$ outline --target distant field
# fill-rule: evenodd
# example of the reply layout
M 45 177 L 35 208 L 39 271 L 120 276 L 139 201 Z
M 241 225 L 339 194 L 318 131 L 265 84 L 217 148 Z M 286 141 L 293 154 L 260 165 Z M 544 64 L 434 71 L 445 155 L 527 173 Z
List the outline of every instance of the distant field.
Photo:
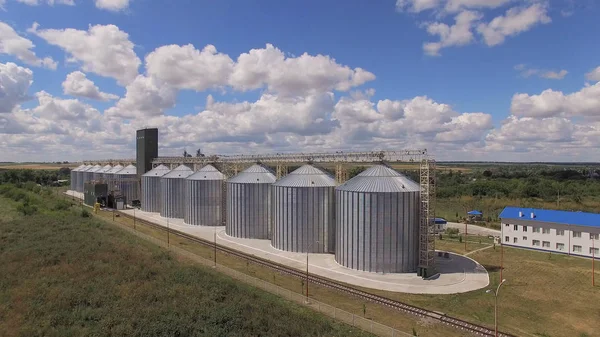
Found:
M 44 170 L 57 170 L 64 167 L 71 168 L 75 168 L 79 166 L 79 163 L 60 164 L 52 163 L 45 164 L 41 163 L 0 163 L 0 169 L 21 169 Z

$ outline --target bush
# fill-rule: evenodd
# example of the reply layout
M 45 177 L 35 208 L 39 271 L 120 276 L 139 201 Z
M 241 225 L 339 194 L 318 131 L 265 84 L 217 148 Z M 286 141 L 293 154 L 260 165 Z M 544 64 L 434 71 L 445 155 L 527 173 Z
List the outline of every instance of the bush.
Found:
M 85 218 L 89 218 L 90 217 L 90 213 L 86 210 L 82 210 L 81 213 L 81 217 Z
M 17 206 L 17 211 L 25 216 L 29 216 L 35 214 L 37 211 L 38 210 L 36 206 L 30 204 L 28 200 L 25 200 L 25 201 Z
M 68 210 L 69 209 L 71 205 L 70 202 L 64 200 L 60 200 L 60 198 L 55 204 L 53 208 L 53 210 L 58 211 Z
M 447 228 L 446 230 L 446 234 L 450 235 L 448 236 L 453 236 L 458 234 L 459 233 L 459 229 L 455 228 Z

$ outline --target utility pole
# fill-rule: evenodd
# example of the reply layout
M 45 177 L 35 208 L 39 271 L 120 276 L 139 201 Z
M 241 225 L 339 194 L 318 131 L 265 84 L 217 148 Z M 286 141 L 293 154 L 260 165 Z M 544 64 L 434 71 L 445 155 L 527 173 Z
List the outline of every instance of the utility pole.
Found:
M 136 220 L 135 209 L 136 209 L 134 206 L 133 211 L 133 219 L 134 221 L 133 225 L 135 231 L 136 229 Z
M 170 235 L 169 230 L 169 219 L 167 216 L 167 238 L 168 248 L 170 248 L 170 237 L 169 233 Z
M 495 292 L 490 289 L 486 290 L 486 293 L 492 293 L 495 297 L 495 330 L 495 337 L 498 337 L 498 294 L 501 286 L 505 283 L 506 279 L 502 279 L 501 283 L 498 286 Z
M 501 236 L 500 240 L 501 252 L 501 258 L 500 275 L 500 279 L 503 279 L 503 260 L 504 252 L 503 243 L 503 239 Z
M 467 250 L 467 240 L 468 236 L 467 234 L 468 226 L 466 222 L 465 223 L 465 232 L 464 249 L 466 254 Z
M 595 286 L 595 270 L 594 266 L 595 258 L 595 245 L 594 240 L 595 242 L 595 237 L 596 236 L 592 237 L 592 286 Z
M 217 227 L 215 225 L 214 230 L 214 250 L 213 254 L 214 262 L 213 268 L 216 268 L 217 264 L 217 240 L 217 233 L 216 229 Z

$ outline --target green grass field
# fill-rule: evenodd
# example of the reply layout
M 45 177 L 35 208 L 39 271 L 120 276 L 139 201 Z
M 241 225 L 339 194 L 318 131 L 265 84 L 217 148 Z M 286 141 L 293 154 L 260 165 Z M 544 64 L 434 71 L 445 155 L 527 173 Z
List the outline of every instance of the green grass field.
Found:
M 571 336 L 582 337 L 599 335 L 596 317 L 600 314 L 600 287 L 591 287 L 591 260 L 517 249 L 505 248 L 503 277 L 508 279 L 501 291 L 499 305 L 500 330 L 520 336 L 545 336 L 550 337 Z M 427 295 L 407 294 L 368 290 L 384 296 L 422 307 L 443 312 L 466 320 L 494 327 L 493 296 L 482 289 L 468 293 L 449 295 Z M 412 327 L 422 336 L 461 336 L 461 333 L 434 323 L 422 321 L 366 302 L 366 316 L 404 331 L 411 331 Z M 234 257 L 219 253 L 217 258 L 220 263 L 299 293 L 303 292 L 302 282 L 245 262 Z M 468 235 L 467 253 L 486 247 L 493 247 L 468 255 L 484 265 L 490 274 L 491 287 L 497 285 L 500 278 L 500 245 L 494 249 L 490 238 Z M 362 301 L 316 286 L 311 286 L 311 297 L 326 303 L 333 303 L 345 310 L 362 315 Z M 212 258 L 213 250 L 182 239 L 172 239 L 171 243 L 202 256 Z M 436 248 L 464 254 L 464 244 L 455 239 L 444 236 L 443 240 L 436 240 Z M 138 225 L 137 229 L 166 241 L 165 233 Z M 111 213 L 100 214 L 111 222 Z M 126 223 L 132 224 L 130 219 L 117 219 Z M 591 306 L 583 307 L 579 304 L 587 301 Z M 600 272 L 595 276 L 600 281 Z
M 600 336 L 598 318 L 600 314 L 600 287 L 591 285 L 591 260 L 518 249 L 505 248 L 503 277 L 508 280 L 501 290 L 499 301 L 499 322 L 501 330 L 520 336 L 580 336 Z M 340 308 L 362 316 L 364 307 L 366 317 L 410 333 L 414 328 L 420 336 L 462 336 L 463 333 L 439 324 L 394 311 L 323 288 L 311 284 L 311 298 L 335 305 Z M 408 303 L 439 311 L 480 324 L 493 327 L 493 296 L 482 290 L 453 295 L 422 295 L 379 292 L 379 294 Z M 303 289 L 301 281 L 246 262 L 245 260 L 219 253 L 217 257 L 219 263 L 302 294 Z M 490 239 L 469 236 L 467 242 L 469 256 L 484 265 L 490 273 L 491 286 L 496 286 L 500 278 L 500 246 L 471 253 L 478 249 L 491 246 Z M 171 244 L 185 249 L 207 258 L 212 258 L 212 249 L 178 238 L 171 237 Z M 464 245 L 455 238 L 444 236 L 443 240 L 436 240 L 436 248 L 465 254 Z M 165 233 L 137 224 L 137 230 L 166 241 Z M 100 212 L 97 216 L 112 223 L 112 213 Z M 130 227 L 134 224 L 130 219 L 116 218 L 116 222 Z M 16 217 L 13 213 L 6 211 L 0 202 L 0 211 L 3 217 Z M 595 279 L 600 280 L 598 272 Z
M 0 335 L 5 336 L 361 336 L 366 334 L 354 328 L 338 323 L 310 310 L 283 300 L 276 296 L 236 282 L 211 270 L 174 257 L 164 250 L 93 218 L 82 218 L 78 209 L 54 211 L 41 208 L 37 214 L 24 216 L 15 212 L 18 203 L 0 196 L 0 313 Z

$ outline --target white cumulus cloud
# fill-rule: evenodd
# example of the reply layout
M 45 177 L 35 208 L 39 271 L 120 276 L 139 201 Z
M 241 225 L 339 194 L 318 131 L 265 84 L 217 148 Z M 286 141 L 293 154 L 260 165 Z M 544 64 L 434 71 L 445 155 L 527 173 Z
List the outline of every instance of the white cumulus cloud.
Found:
M 95 0 L 95 5 L 97 8 L 111 11 L 116 12 L 124 10 L 128 8 L 130 0 Z
M 523 93 L 517 93 L 512 98 L 511 107 L 511 111 L 514 115 L 524 117 L 549 117 L 562 116 L 571 117 L 575 116 L 600 117 L 600 81 L 594 85 L 584 87 L 579 91 L 569 94 L 564 94 L 563 92 L 550 89 L 545 90 L 538 95 L 531 95 Z
M 90 25 L 88 31 L 73 29 L 40 29 L 38 24 L 34 23 L 29 31 L 44 39 L 48 43 L 60 47 L 71 56 L 67 61 L 81 64 L 82 70 L 95 73 L 102 76 L 114 78 L 122 85 L 126 85 L 132 82 L 138 75 L 138 68 L 141 62 L 133 49 L 134 45 L 129 39 L 129 35 L 114 25 Z
M 472 11 L 464 11 L 455 16 L 455 24 L 450 26 L 444 23 L 437 22 L 428 24 L 426 26 L 427 31 L 430 35 L 439 36 L 439 42 L 428 42 L 423 44 L 424 52 L 429 55 L 435 56 L 439 55 L 439 51 L 443 48 L 454 46 L 460 46 L 470 44 L 473 40 L 473 34 L 472 29 L 476 21 L 482 18 L 482 14 Z
M 92 99 L 96 100 L 105 101 L 114 100 L 119 98 L 119 96 L 113 94 L 101 92 L 99 88 L 94 84 L 94 82 L 88 79 L 85 74 L 79 71 L 75 71 L 69 74 L 68 74 L 65 80 L 62 84 L 64 94 Z
M 32 41 L 21 36 L 10 26 L 3 22 L 0 22 L 0 53 L 10 55 L 29 65 L 48 68 L 55 70 L 58 64 L 50 57 L 38 58 L 33 50 L 32 50 L 35 46 Z
M 600 66 L 596 68 L 585 74 L 585 76 L 587 80 L 596 82 L 600 81 Z
M 29 99 L 28 91 L 33 81 L 33 73 L 30 69 L 22 67 L 8 61 L 6 64 L 0 63 L 0 113 L 9 113 L 20 103 Z
M 551 22 L 550 18 L 547 14 L 547 5 L 538 2 L 526 7 L 515 7 L 508 10 L 504 15 L 496 17 L 488 23 L 481 23 L 477 26 L 477 30 L 483 37 L 485 43 L 489 46 L 494 46 L 503 43 L 507 37 L 516 35 L 529 30 L 537 24 L 546 24 Z
M 193 45 L 189 44 L 184 46 L 173 45 L 163 46 L 158 48 L 146 56 L 146 67 L 148 75 L 169 84 L 178 89 L 190 89 L 199 91 L 203 91 L 210 88 L 226 85 L 233 68 L 233 61 L 228 55 L 217 52 L 216 48 L 212 45 L 208 45 L 201 50 L 197 50 Z

